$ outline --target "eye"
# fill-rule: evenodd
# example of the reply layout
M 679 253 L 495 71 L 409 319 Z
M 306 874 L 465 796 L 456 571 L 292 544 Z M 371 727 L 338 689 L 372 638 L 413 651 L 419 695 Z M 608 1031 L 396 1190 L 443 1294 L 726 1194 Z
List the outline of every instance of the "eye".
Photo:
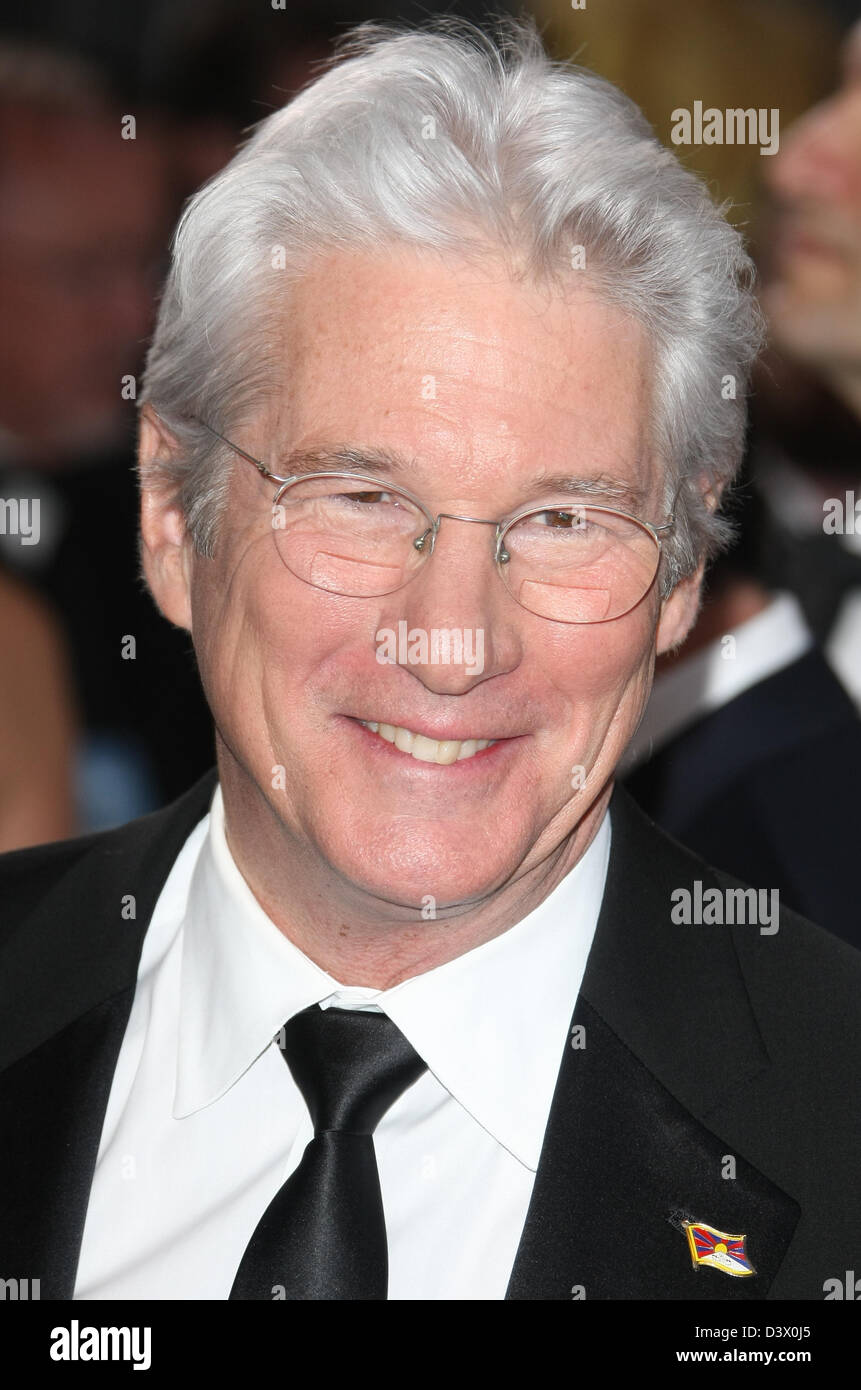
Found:
M 583 507 L 550 509 L 537 513 L 525 519 L 529 525 L 533 525 L 540 529 L 550 529 L 562 531 L 574 531 L 580 534 L 591 528 L 594 523 L 594 519 L 588 515 Z
M 537 515 L 536 520 L 541 524 L 552 527 L 561 528 L 582 527 L 586 519 L 582 512 L 557 510 L 550 510 Z
M 393 494 L 382 490 L 366 490 L 346 493 L 344 492 L 336 494 L 338 500 L 369 506 L 373 506 L 382 503 L 389 503 L 396 506 L 400 504 L 400 499 Z

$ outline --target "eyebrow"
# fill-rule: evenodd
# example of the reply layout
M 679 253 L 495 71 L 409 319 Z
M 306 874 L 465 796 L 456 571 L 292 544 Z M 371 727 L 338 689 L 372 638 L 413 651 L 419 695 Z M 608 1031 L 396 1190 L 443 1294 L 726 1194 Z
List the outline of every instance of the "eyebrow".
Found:
M 408 490 L 419 496 L 421 492 L 413 486 L 413 480 L 420 467 L 419 462 L 383 448 L 361 448 L 346 445 L 293 450 L 279 459 L 277 467 L 281 477 L 296 477 L 315 472 L 352 471 L 390 478 L 393 482 L 400 480 Z M 648 496 L 646 490 L 604 471 L 592 476 L 551 473 L 540 471 L 520 489 L 524 505 L 533 498 L 552 493 L 594 497 L 634 511 L 644 506 Z

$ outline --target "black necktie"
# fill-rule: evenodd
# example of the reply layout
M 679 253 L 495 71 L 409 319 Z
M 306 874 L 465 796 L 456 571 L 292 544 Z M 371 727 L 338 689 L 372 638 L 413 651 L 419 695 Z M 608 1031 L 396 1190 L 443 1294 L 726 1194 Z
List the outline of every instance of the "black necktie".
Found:
M 386 1300 L 388 1283 L 388 1260 L 386 1232 L 372 1132 L 390 1106 L 425 1069 L 425 1064 L 393 1022 L 383 1014 L 313 1006 L 294 1016 L 283 1029 L 278 1043 L 310 1112 L 315 1131 L 296 1170 L 287 1179 L 262 1216 L 243 1255 L 230 1295 L 230 1300 Z

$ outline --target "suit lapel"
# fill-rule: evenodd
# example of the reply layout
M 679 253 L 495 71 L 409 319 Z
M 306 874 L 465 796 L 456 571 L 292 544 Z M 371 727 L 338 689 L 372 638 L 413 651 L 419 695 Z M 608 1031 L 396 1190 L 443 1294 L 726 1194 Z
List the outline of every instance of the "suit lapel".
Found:
M 52 885 L 33 910 L 20 921 L 3 944 L 0 977 L 15 981 L 15 992 L 0 991 L 0 1143 L 0 1261 L 5 1277 L 40 1279 L 42 1298 L 68 1299 L 72 1297 L 88 1201 L 111 1084 L 134 996 L 141 946 L 157 897 L 185 839 L 207 810 L 216 779 L 213 770 L 171 807 L 104 835 L 24 853 L 44 856 Z
M 763 1299 L 782 1262 L 799 1214 L 797 1205 L 682 1106 L 628 1050 L 582 997 L 574 1019 L 585 1031 L 585 1047 L 565 1055 L 529 1213 L 506 1297 L 510 1299 Z M 710 1224 L 726 1234 L 747 1236 L 747 1254 L 757 1274 L 735 1278 L 708 1266 L 694 1267 L 680 1219 Z M 723 1178 L 728 1153 L 735 1159 L 735 1178 Z
M 103 1120 L 116 1063 L 134 993 L 133 984 L 112 999 L 100 1004 L 11 1066 L 0 1076 L 0 1132 L 4 1137 L 0 1155 L 0 1190 L 5 1194 L 0 1213 L 0 1247 L 4 1269 L 14 1271 L 14 1278 L 40 1279 L 42 1299 L 71 1299 Z
M 603 905 L 572 1025 L 575 1030 L 563 1055 L 529 1210 L 506 1297 L 510 1299 L 764 1299 L 785 1255 L 801 1212 L 796 1202 L 720 1137 L 720 1102 L 770 1066 L 740 972 L 729 928 L 671 923 L 672 892 L 701 878 L 704 889 L 715 883 L 705 866 L 656 830 L 619 789 L 611 802 L 612 850 Z M 681 1218 L 712 1226 L 730 1235 L 745 1235 L 754 1276 L 734 1277 L 708 1266 L 694 1267 Z
M 612 802 L 613 846 L 604 903 L 572 1025 L 582 1026 L 585 1046 L 565 1048 L 530 1206 L 507 1294 L 508 1299 L 635 1298 L 764 1298 L 788 1247 L 799 1213 L 798 1204 L 720 1138 L 719 1102 L 769 1065 L 746 993 L 729 931 L 722 928 L 671 926 L 670 893 L 698 876 L 710 887 L 708 871 L 649 824 L 624 793 L 617 791 Z M 42 1297 L 71 1299 L 106 1105 L 134 994 L 141 945 L 159 892 L 186 838 L 208 807 L 216 779 L 213 771 L 167 810 L 88 841 L 42 851 L 51 885 L 45 897 L 8 932 L 0 959 L 0 977 L 16 981 L 14 992 L 0 990 L 0 1213 L 0 1261 L 6 1278 L 40 1278 Z M 685 1234 L 672 1222 L 680 1214 L 734 1235 L 745 1234 L 756 1276 L 734 1279 L 712 1268 L 693 1269 Z M 736 1178 L 723 1178 L 725 1154 L 736 1160 Z M 136 900 L 134 920 L 121 913 L 130 895 Z

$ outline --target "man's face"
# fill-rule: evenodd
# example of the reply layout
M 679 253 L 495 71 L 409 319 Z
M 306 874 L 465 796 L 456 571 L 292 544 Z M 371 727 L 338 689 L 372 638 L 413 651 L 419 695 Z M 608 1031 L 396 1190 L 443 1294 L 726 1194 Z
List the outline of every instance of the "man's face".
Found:
M 227 764 L 263 794 L 271 817 L 298 843 L 352 885 L 387 901 L 417 906 L 430 894 L 439 906 L 477 901 L 541 861 L 567 837 L 602 793 L 639 718 L 648 693 L 660 603 L 655 587 L 633 611 L 613 621 L 579 625 L 549 621 L 522 609 L 507 592 L 493 563 L 494 528 L 444 519 L 431 560 L 405 588 L 383 597 L 348 598 L 309 587 L 284 567 L 272 535 L 272 487 L 248 463 L 238 463 L 215 558 L 190 561 L 190 619 L 199 664 Z M 277 472 L 287 450 L 343 445 L 390 450 L 415 462 L 406 484 L 432 511 L 498 518 L 525 504 L 571 502 L 554 489 L 540 490 L 541 474 L 610 479 L 643 493 L 639 515 L 662 522 L 661 470 L 647 443 L 652 373 L 647 337 L 637 324 L 598 301 L 584 280 L 564 299 L 508 280 L 502 268 L 482 271 L 401 250 L 375 259 L 342 253 L 327 258 L 300 286 L 284 324 L 291 344 L 270 410 L 234 440 Z M 377 634 L 404 621 L 408 630 L 457 629 L 483 633 L 483 664 L 379 663 Z M 362 725 L 361 720 L 388 724 L 439 740 L 496 740 L 494 746 L 445 766 L 418 760 Z M 684 585 L 665 606 L 662 640 L 677 641 L 694 611 Z
M 136 372 L 150 327 L 169 215 L 159 142 L 142 129 L 135 140 L 123 140 L 118 123 L 62 117 L 39 119 L 8 113 L 4 118 L 4 194 L 0 208 L 0 288 L 5 330 L 0 341 L 0 423 L 32 448 L 55 456 L 111 440 L 125 419 L 121 377 Z
M 810 111 L 789 133 L 776 157 L 767 162 L 770 187 L 777 201 L 778 217 L 773 278 L 763 297 L 777 342 L 803 361 L 826 369 L 830 366 L 858 368 L 861 363 L 861 23 L 852 32 L 846 48 L 844 83 L 832 98 Z

